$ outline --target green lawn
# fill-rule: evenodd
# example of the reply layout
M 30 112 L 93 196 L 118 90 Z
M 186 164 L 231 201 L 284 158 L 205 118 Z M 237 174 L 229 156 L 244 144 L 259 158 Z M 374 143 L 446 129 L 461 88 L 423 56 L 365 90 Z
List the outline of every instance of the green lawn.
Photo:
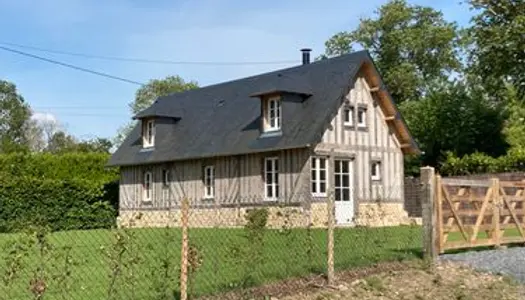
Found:
M 169 282 L 170 278 L 177 278 L 180 261 L 180 229 L 135 229 L 129 231 L 133 237 L 125 235 L 121 238 L 121 248 L 115 247 L 115 231 L 101 230 L 59 232 L 46 236 L 53 250 L 41 252 L 33 243 L 29 250 L 10 252 L 12 242 L 21 238 L 21 235 L 0 235 L 0 245 L 2 252 L 0 263 L 0 276 L 5 279 L 8 270 L 15 270 L 17 274 L 14 278 L 0 283 L 0 299 L 34 299 L 30 289 L 31 278 L 39 274 L 44 277 L 47 287 L 43 299 L 108 299 L 110 283 L 115 277 L 113 299 L 168 299 L 159 297 L 163 282 L 171 286 L 178 284 Z M 247 267 L 244 256 L 233 251 L 236 245 L 250 246 L 243 237 L 243 229 L 190 229 L 190 241 L 198 250 L 201 266 L 194 274 L 192 289 L 194 296 L 221 292 L 237 288 L 244 282 L 252 285 L 256 285 L 290 277 L 324 272 L 326 268 L 326 231 L 318 229 L 313 230 L 297 229 L 285 233 L 274 230 L 266 230 L 261 252 L 262 261 Z M 408 259 L 419 257 L 421 246 L 421 228 L 413 226 L 378 228 L 340 228 L 335 230 L 335 265 L 337 270 L 372 264 L 376 262 Z M 65 259 L 58 250 L 65 246 L 71 247 L 72 263 L 64 263 Z M 21 267 L 7 268 L 8 258 L 21 254 Z M 111 276 L 111 264 L 121 268 L 119 276 Z M 55 276 L 68 274 L 69 267 L 71 276 L 64 280 Z M 108 252 L 116 258 L 108 259 Z M 38 273 L 41 265 L 45 271 Z

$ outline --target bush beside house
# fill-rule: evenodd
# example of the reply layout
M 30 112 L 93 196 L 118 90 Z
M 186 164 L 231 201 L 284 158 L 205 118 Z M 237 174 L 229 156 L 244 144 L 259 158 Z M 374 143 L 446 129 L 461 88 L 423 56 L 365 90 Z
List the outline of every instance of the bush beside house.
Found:
M 114 225 L 118 210 L 118 170 L 104 168 L 108 158 L 108 154 L 90 153 L 68 153 L 62 155 L 40 154 L 22 154 L 0 155 L 0 232 L 14 232 L 22 230 L 31 225 L 39 225 L 46 226 L 53 230 L 108 228 Z

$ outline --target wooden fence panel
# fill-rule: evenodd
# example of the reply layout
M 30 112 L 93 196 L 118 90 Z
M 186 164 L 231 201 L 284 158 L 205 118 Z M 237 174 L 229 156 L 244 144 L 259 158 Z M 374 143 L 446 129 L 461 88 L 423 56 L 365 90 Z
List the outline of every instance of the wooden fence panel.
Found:
M 436 209 L 438 233 L 436 242 L 439 248 L 439 252 L 443 254 L 444 250 L 467 248 L 482 246 L 499 246 L 503 244 L 518 243 L 525 243 L 525 181 L 501 181 L 496 178 L 485 180 L 442 178 L 436 175 Z

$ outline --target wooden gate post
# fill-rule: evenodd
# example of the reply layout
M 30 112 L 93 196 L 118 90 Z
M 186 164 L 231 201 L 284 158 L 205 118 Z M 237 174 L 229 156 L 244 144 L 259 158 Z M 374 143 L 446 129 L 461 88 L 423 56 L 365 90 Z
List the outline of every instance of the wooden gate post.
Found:
M 492 227 L 493 231 L 492 232 L 492 236 L 493 242 L 496 248 L 498 248 L 501 246 L 500 213 L 501 200 L 500 191 L 500 187 L 499 178 L 491 178 L 492 195 L 493 199 L 492 198 L 493 210 Z
M 437 246 L 439 244 L 437 222 L 437 208 L 435 198 L 435 190 L 436 186 L 435 177 L 435 168 L 427 166 L 420 169 L 421 189 L 420 191 L 421 195 L 422 210 L 423 226 L 423 252 L 425 259 L 435 260 L 438 256 L 439 250 Z
M 187 289 L 188 285 L 188 238 L 189 240 L 188 234 L 189 212 L 189 202 L 187 198 L 184 198 L 182 202 L 181 213 L 182 213 L 181 220 L 182 235 L 181 242 L 182 242 L 181 249 L 181 262 L 180 285 L 180 300 L 188 300 L 188 293 Z

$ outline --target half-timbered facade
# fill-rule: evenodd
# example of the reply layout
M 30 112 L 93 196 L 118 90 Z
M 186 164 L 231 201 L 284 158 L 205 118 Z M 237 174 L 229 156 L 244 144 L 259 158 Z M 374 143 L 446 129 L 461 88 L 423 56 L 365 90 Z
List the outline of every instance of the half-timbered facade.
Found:
M 140 123 L 112 157 L 109 164 L 121 168 L 120 193 L 120 219 L 124 220 L 139 212 L 150 217 L 144 226 L 166 224 L 165 213 L 179 210 L 182 199 L 189 199 L 193 208 L 201 212 L 201 217 L 212 219 L 219 210 L 226 226 L 239 224 L 242 212 L 252 207 L 294 207 L 310 214 L 309 220 L 300 220 L 298 225 L 311 224 L 322 226 L 326 220 L 326 204 L 328 195 L 333 192 L 336 222 L 341 225 L 364 224 L 393 224 L 402 222 L 407 216 L 403 208 L 403 155 L 419 151 L 367 52 L 362 51 L 312 63 L 307 60 L 300 66 L 159 98 L 152 106 L 135 116 Z

